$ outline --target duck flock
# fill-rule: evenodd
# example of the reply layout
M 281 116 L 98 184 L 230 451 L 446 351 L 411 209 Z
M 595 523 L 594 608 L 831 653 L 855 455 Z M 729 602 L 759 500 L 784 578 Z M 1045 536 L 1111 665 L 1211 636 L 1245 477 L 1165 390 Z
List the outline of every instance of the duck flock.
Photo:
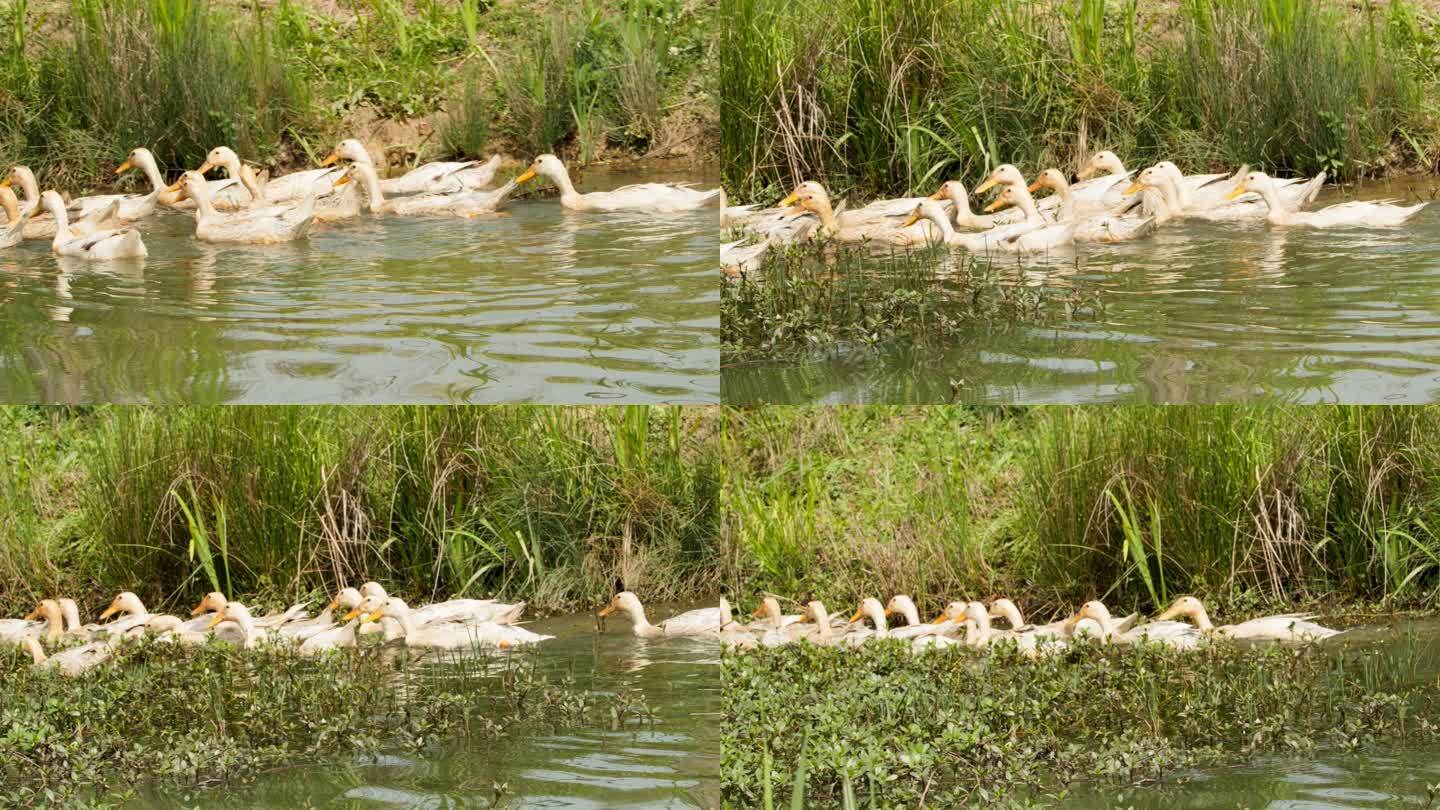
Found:
M 962 646 L 991 649 L 1011 644 L 1029 657 L 1061 652 L 1076 639 L 1085 638 L 1104 644 L 1155 644 L 1190 650 L 1209 640 L 1238 640 L 1289 642 L 1320 641 L 1341 632 L 1316 624 L 1308 614 L 1285 614 L 1262 617 L 1230 625 L 1214 626 L 1203 604 L 1193 596 L 1181 597 L 1155 619 L 1145 620 L 1136 613 L 1117 620 L 1100 600 L 1088 601 L 1072 614 L 1042 626 L 1029 623 L 1012 600 L 998 597 L 987 606 L 980 601 L 952 602 L 931 622 L 922 622 L 914 602 L 906 595 L 895 595 L 883 606 L 876 598 L 865 598 L 851 617 L 831 616 L 820 601 L 808 601 L 800 614 L 784 615 L 777 597 L 764 595 L 747 624 L 735 621 L 729 605 L 722 600 L 722 643 L 733 650 L 779 646 L 802 641 L 822 645 L 858 646 L 875 639 L 898 639 L 909 642 L 916 651 L 934 647 Z M 903 623 L 891 626 L 891 617 L 898 617 Z M 995 619 L 1006 625 L 997 629 Z
M 357 139 L 342 140 L 317 168 L 273 178 L 257 173 L 225 145 L 211 150 L 203 164 L 168 185 L 153 154 L 144 147 L 133 149 L 115 173 L 139 169 L 152 187 L 150 193 L 91 196 L 67 200 L 55 189 L 41 191 L 34 172 L 24 165 L 13 166 L 0 182 L 0 250 L 28 240 L 48 240 L 55 254 L 88 260 L 137 259 L 149 255 L 141 231 L 146 220 L 165 209 L 194 211 L 196 237 L 202 241 L 259 244 L 287 242 L 306 238 L 314 223 L 358 219 L 366 208 L 371 215 L 476 217 L 498 211 L 515 189 L 539 175 L 548 178 L 559 188 L 561 207 L 576 211 L 636 211 L 668 213 L 700 209 L 719 197 L 719 191 L 656 183 L 635 184 L 609 191 L 582 193 L 576 190 L 563 163 L 553 155 L 540 155 L 518 177 L 487 191 L 501 163 L 498 154 L 485 161 L 431 162 L 397 177 L 381 179 L 368 151 Z M 229 177 L 207 180 L 210 171 L 223 170 Z
M 357 647 L 360 635 L 381 634 L 384 641 L 411 648 L 450 649 L 484 646 L 506 649 L 554 639 L 518 626 L 526 603 L 507 604 L 488 599 L 453 599 L 413 608 L 372 580 L 358 588 L 342 587 L 320 614 L 310 617 L 301 602 L 280 613 L 255 617 L 247 606 L 214 591 L 204 596 L 187 618 L 151 613 L 135 593 L 127 591 L 117 595 L 100 615 L 101 623 L 83 624 L 77 602 L 68 598 L 44 599 L 23 619 L 0 619 L 0 643 L 18 644 L 29 650 L 36 668 L 73 676 L 83 674 L 111 659 L 121 643 L 148 635 L 163 643 L 198 645 L 217 639 L 251 650 L 262 644 L 309 657 L 333 649 Z M 719 638 L 721 608 L 705 608 L 684 613 L 651 625 L 640 601 L 631 591 L 621 591 L 598 613 L 602 617 L 618 611 L 631 620 L 635 636 L 649 639 L 673 637 Z M 65 649 L 47 655 L 45 647 Z
M 825 188 L 818 182 L 803 181 L 774 208 L 722 205 L 721 226 L 740 230 L 742 238 L 722 245 L 720 266 L 727 276 L 741 276 L 758 268 L 771 247 L 819 238 L 897 247 L 943 244 L 978 254 L 1036 254 L 1082 243 L 1114 243 L 1142 239 L 1172 221 L 1266 222 L 1273 226 L 1378 228 L 1401 226 L 1428 204 L 1400 205 L 1394 200 L 1345 202 L 1309 211 L 1326 179 L 1323 172 L 1312 178 L 1274 178 L 1244 166 L 1232 174 L 1184 175 L 1174 163 L 1165 160 L 1135 174 L 1112 151 L 1102 151 L 1087 161 L 1072 185 L 1058 168 L 1045 169 L 1029 184 L 1017 166 L 1006 163 L 994 169 L 975 190 L 976 195 L 998 187 L 999 195 L 979 215 L 972 211 L 967 190 L 959 180 L 944 181 L 930 197 L 881 200 L 851 211 L 833 204 Z M 1038 201 L 1032 195 L 1044 188 L 1053 193 Z

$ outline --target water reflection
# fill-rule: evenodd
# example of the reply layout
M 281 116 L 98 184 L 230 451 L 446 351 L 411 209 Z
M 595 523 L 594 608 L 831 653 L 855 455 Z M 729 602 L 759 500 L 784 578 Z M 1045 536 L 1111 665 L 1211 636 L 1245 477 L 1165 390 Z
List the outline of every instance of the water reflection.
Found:
M 1003 259 L 1002 283 L 1063 288 L 1079 286 L 1098 292 L 1106 307 L 1097 320 L 1041 326 L 978 325 L 950 346 L 924 350 L 897 345 L 880 352 L 858 351 L 803 364 L 750 364 L 725 368 L 726 402 L 1183 402 L 1194 403 L 1264 399 L 1295 402 L 1419 402 L 1440 399 L 1440 206 L 1432 206 L 1399 229 L 1277 229 L 1260 224 L 1188 223 L 1163 227 L 1151 239 L 1030 258 Z M 1400 183 L 1366 185 L 1359 198 L 1430 197 L 1433 189 Z M 1339 202 L 1342 194 L 1331 189 L 1320 204 Z
M 718 290 L 713 273 L 717 244 L 713 210 L 680 215 L 572 214 L 549 199 L 517 201 L 505 215 L 473 220 L 376 218 L 318 229 L 309 241 L 267 246 L 213 245 L 196 241 L 190 218 L 172 212 L 145 223 L 148 260 L 101 265 L 54 257 L 46 244 L 32 242 L 0 252 L 0 398 L 9 401 L 547 401 L 714 402 L 718 397 Z M 586 188 L 607 188 L 642 179 L 619 172 L 591 172 Z M 683 177 L 649 174 L 647 179 L 676 180 Z

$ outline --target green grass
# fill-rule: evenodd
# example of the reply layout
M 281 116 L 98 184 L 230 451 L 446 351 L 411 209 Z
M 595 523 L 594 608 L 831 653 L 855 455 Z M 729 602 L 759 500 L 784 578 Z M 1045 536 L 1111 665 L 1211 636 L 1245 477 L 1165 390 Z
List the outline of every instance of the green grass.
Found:
M 821 598 L 838 611 L 871 596 L 909 593 L 929 612 L 951 599 L 1010 596 L 1041 617 L 1098 596 L 1128 609 L 1153 610 L 1175 595 L 1191 591 L 1239 614 L 1275 604 L 1315 604 L 1336 599 L 1398 607 L 1430 607 L 1440 591 L 1440 540 L 1433 515 L 1440 500 L 1440 467 L 1430 449 L 1440 442 L 1440 409 L 1429 407 L 1100 407 L 1009 409 L 963 407 L 832 409 L 778 408 L 726 412 L 724 534 L 734 562 L 725 577 L 742 602 L 766 590 L 794 599 Z
M 1157 646 L 1123 647 L 1079 646 L 1053 657 L 1030 661 L 1012 650 L 978 654 L 960 647 L 914 655 L 904 642 L 876 641 L 859 648 L 827 648 L 804 643 L 723 657 L 724 704 L 721 772 L 724 800 L 733 807 L 1054 806 L 1078 783 L 1129 784 L 1156 780 L 1177 769 L 1237 763 L 1267 752 L 1301 756 L 1320 747 L 1360 752 L 1374 745 L 1435 743 L 1440 713 L 1423 660 L 1429 652 L 1413 637 L 1379 653 L 1208 645 L 1188 653 Z
M 330 15 L 303 0 L 256 4 L 219 0 L 71 0 L 46 14 L 19 0 L 0 2 L 0 153 L 6 161 L 30 164 L 44 186 L 76 191 L 111 185 L 110 171 L 135 145 L 149 146 L 166 172 L 196 167 L 214 145 L 229 144 L 245 159 L 280 169 L 314 163 L 341 137 L 354 136 L 352 121 L 428 119 L 434 129 L 417 128 L 416 143 L 404 144 L 417 160 L 437 155 L 479 157 L 499 148 L 524 155 L 548 151 L 590 160 L 604 148 L 642 154 L 656 144 L 663 115 L 675 107 L 706 99 L 698 77 L 711 67 L 715 55 L 697 46 L 715 26 L 716 0 L 589 0 L 581 6 L 557 0 L 528 0 L 516 3 L 377 0 L 344 0 L 345 17 Z
M 0 477 L 0 602 L 8 615 L 26 612 L 41 597 L 66 593 L 86 603 L 102 603 L 119 590 L 134 590 L 147 604 L 186 607 L 217 585 L 229 592 L 288 602 L 373 578 L 413 600 L 455 595 L 523 597 L 542 610 L 600 605 L 621 583 L 650 600 L 696 598 L 714 592 L 719 476 L 713 411 L 705 409 L 492 407 L 480 408 L 116 408 L 75 411 L 3 409 L 6 456 L 15 461 Z
M 1273 172 L 1312 173 L 1322 169 L 1344 179 L 1382 174 L 1396 165 L 1430 168 L 1440 135 L 1424 98 L 1434 92 L 1437 60 L 1435 22 L 1406 0 L 1356 9 L 1301 0 L 1187 0 L 1162 7 L 1125 0 L 1019 4 L 998 0 L 904 0 L 892 4 L 849 0 L 823 6 L 767 0 L 724 0 L 722 7 L 722 156 L 725 184 L 743 201 L 772 201 L 800 179 L 818 179 L 841 193 L 884 194 L 931 188 L 944 178 L 977 178 L 996 163 L 1011 162 L 1032 173 L 1054 165 L 1074 170 L 1078 152 L 1110 148 L 1136 167 L 1169 157 L 1191 172 L 1250 163 Z
M 194 649 L 152 642 L 127 642 L 115 660 L 78 679 L 33 671 L 29 657 L 12 645 L 0 650 L 0 681 L 5 684 L 4 726 L 0 730 L 0 788 L 8 806 L 119 806 L 138 786 L 174 790 L 195 802 L 194 789 L 244 781 L 262 770 L 353 757 L 383 749 L 425 752 L 438 743 L 462 738 L 500 740 L 509 735 L 580 726 L 612 727 L 642 721 L 648 711 L 639 692 L 611 697 L 583 692 L 567 679 L 553 680 L 537 673 L 533 655 L 463 658 L 420 666 L 368 652 L 346 650 L 318 659 L 301 659 L 262 647 L 241 655 L 219 642 Z

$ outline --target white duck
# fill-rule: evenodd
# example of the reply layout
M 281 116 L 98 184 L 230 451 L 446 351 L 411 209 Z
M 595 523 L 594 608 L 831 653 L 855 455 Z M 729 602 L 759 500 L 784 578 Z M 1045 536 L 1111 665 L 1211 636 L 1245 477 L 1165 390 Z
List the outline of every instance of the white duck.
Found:
M 942 202 L 947 201 L 953 205 L 952 224 L 959 230 L 984 231 L 1000 225 L 1013 224 L 1024 219 L 1024 212 L 1017 207 L 993 214 L 974 214 L 969 204 L 969 195 L 961 181 L 950 180 L 942 183 L 929 199 Z
M 973 627 L 973 632 L 967 631 L 965 642 L 967 646 L 980 648 L 989 646 L 997 642 L 1013 642 L 1025 657 L 1034 657 L 1059 651 L 1064 648 L 1065 642 L 1054 636 L 1039 636 L 1035 633 L 1011 631 L 998 631 L 993 628 L 990 619 L 989 611 L 982 602 L 973 601 L 966 604 L 963 616 Z
M 1056 168 L 1044 170 L 1028 188 L 1031 193 L 1045 187 L 1052 190 L 1061 201 L 1056 216 L 1056 223 L 1075 222 L 1074 241 L 1089 243 L 1114 243 L 1134 240 L 1152 233 L 1156 227 L 1155 217 L 1135 216 L 1122 216 L 1111 213 L 1079 213 L 1069 183 Z
M 278 203 L 303 201 L 312 196 L 318 198 L 333 193 L 333 176 L 340 170 L 333 168 L 297 171 L 277 178 L 271 178 L 260 184 L 260 197 L 252 201 L 250 207 L 257 207 L 261 202 Z M 236 153 L 227 146 L 219 146 L 210 151 L 201 167 L 197 171 L 202 177 L 214 168 L 224 168 L 231 178 L 242 179 L 242 164 Z M 255 190 L 252 186 L 250 190 L 254 196 Z
M 46 643 L 53 644 L 59 643 L 63 639 L 65 630 L 60 606 L 53 599 L 44 599 L 39 602 L 34 610 L 21 620 L 5 620 L 0 623 L 0 641 L 19 642 L 26 637 L 44 635 Z
M 333 183 L 338 187 L 356 181 L 365 191 L 371 213 L 379 214 L 457 216 L 471 218 L 497 211 L 518 186 L 514 180 L 492 191 L 478 191 L 468 190 L 452 193 L 423 193 L 397 199 L 386 199 L 374 167 L 369 164 L 354 162 Z
M 72 200 L 67 208 L 73 214 L 78 211 L 81 216 L 97 213 L 115 203 L 119 204 L 116 216 L 121 222 L 134 222 L 150 216 L 157 210 L 160 198 L 167 186 L 152 153 L 144 147 L 138 147 L 130 152 L 126 159 L 115 171 L 116 177 L 133 168 L 140 168 L 153 189 L 149 194 L 99 195 Z
M 314 220 L 316 201 L 314 196 L 307 197 L 297 205 L 264 206 L 223 213 L 216 209 L 209 195 L 208 187 L 203 177 L 195 172 L 186 172 L 176 184 L 186 196 L 195 199 L 197 205 L 196 220 L 196 237 L 204 241 L 217 242 L 272 243 L 291 241 L 306 237 Z
M 1320 640 L 1335 636 L 1341 632 L 1310 621 L 1314 616 L 1302 614 L 1283 614 L 1261 617 L 1236 624 L 1217 627 L 1213 625 L 1203 604 L 1196 597 L 1184 596 L 1177 599 L 1168 610 L 1157 617 L 1157 622 L 1180 616 L 1190 619 L 1202 633 L 1238 639 L 1256 639 L 1290 641 Z
M 261 641 L 267 641 L 275 637 L 274 629 L 258 626 L 247 607 L 241 603 L 229 601 L 222 610 L 214 613 L 207 626 L 212 630 L 225 621 L 234 622 L 239 628 L 241 645 L 247 649 L 253 649 Z
M 379 180 L 379 185 L 384 195 L 395 196 L 430 193 L 451 193 L 464 190 L 481 190 L 493 181 L 501 160 L 500 155 L 495 153 L 486 161 L 430 162 L 412 169 L 401 176 Z M 328 167 L 341 159 L 374 167 L 373 161 L 367 149 L 356 139 L 343 139 L 319 165 Z
M 55 599 L 60 608 L 66 624 L 66 634 L 70 636 L 88 641 L 101 629 L 99 624 L 84 625 L 81 620 L 78 605 L 73 599 L 62 597 Z
M 0 248 L 7 248 L 18 244 L 24 240 L 24 226 L 28 222 L 31 211 L 20 212 L 19 203 L 13 190 L 7 186 L 0 186 L 0 210 L 4 215 L 4 219 L 0 223 Z
M 20 202 L 20 209 L 28 214 L 28 219 L 22 223 L 23 238 L 29 240 L 52 239 L 59 233 L 58 222 L 44 207 L 38 184 L 32 171 L 27 166 L 17 165 L 0 182 L 0 189 L 17 185 L 26 198 Z M 71 236 L 86 236 L 97 232 L 118 229 L 126 224 L 118 217 L 119 205 L 95 208 L 85 214 L 66 205 L 67 226 Z
M 253 626 L 264 629 L 274 629 L 293 621 L 305 619 L 305 602 L 300 602 L 293 605 L 283 612 L 270 614 L 263 617 L 255 617 L 246 610 L 246 614 Z M 224 594 L 217 591 L 207 593 L 191 612 L 191 617 L 198 617 L 208 613 L 223 613 L 230 602 Z
M 503 603 L 490 599 L 457 598 L 410 609 L 411 620 L 417 625 L 457 621 L 490 622 L 501 624 L 512 624 L 519 620 L 526 606 L 525 602 Z M 378 582 L 368 581 L 360 588 L 360 595 L 367 598 L 376 597 L 381 603 L 390 596 Z
M 1098 600 L 1087 601 L 1069 621 L 1073 629 L 1083 619 L 1095 620 L 1103 630 L 1106 639 L 1123 643 L 1155 643 L 1182 649 L 1190 649 L 1198 646 L 1203 637 L 1198 630 L 1186 623 L 1173 621 L 1155 621 L 1124 630 L 1115 622 L 1105 605 Z
M 1001 597 L 993 600 L 990 605 L 988 613 L 991 618 L 1004 618 L 1013 631 L 1030 633 L 1041 637 L 1054 636 L 1064 636 L 1067 632 L 1067 622 L 1063 620 L 1044 625 L 1032 625 L 1026 622 L 1019 609 L 1011 599 Z
M 905 639 L 913 639 L 933 635 L 955 635 L 960 628 L 955 624 L 945 621 L 942 613 L 942 619 L 932 623 L 923 623 L 920 619 L 918 611 L 911 597 L 905 594 L 896 594 L 885 604 L 884 616 L 900 615 L 906 621 L 904 626 L 890 628 L 888 636 Z
M 815 214 L 819 221 L 818 236 L 842 242 L 861 242 L 898 247 L 927 245 L 941 241 L 947 231 L 930 222 L 913 219 L 902 224 L 888 219 L 838 218 L 826 191 L 807 188 L 782 200 L 782 205 L 797 204 L 799 208 Z M 925 199 L 921 204 L 929 204 L 939 210 L 937 203 Z
M 976 233 L 961 233 L 954 230 L 939 205 L 931 200 L 921 202 L 906 221 L 907 226 L 922 220 L 932 223 L 941 234 L 937 241 L 952 247 L 958 247 L 977 254 L 1011 253 L 1020 254 L 1040 253 L 1074 243 L 1075 223 L 1035 226 L 1031 223 L 1021 222 L 1011 226 L 999 226 L 990 230 Z M 1008 187 L 992 206 L 1011 205 L 1021 199 Z
M 1411 206 L 1399 206 L 1386 201 L 1356 201 L 1341 203 L 1311 212 L 1300 211 L 1282 201 L 1273 179 L 1262 172 L 1249 172 L 1226 199 L 1234 199 L 1250 191 L 1259 193 L 1269 210 L 1266 219 L 1269 224 L 1318 228 L 1345 227 L 1391 227 L 1403 224 L 1428 204 L 1424 202 Z
M 47 656 L 38 640 L 32 636 L 25 636 L 22 641 L 31 654 L 34 666 L 38 670 L 56 671 L 67 677 L 76 677 L 84 674 L 102 664 L 113 656 L 115 640 L 93 642 L 58 653 L 52 656 Z
M 143 258 L 149 255 L 139 231 L 129 227 L 96 231 L 84 236 L 75 236 L 71 231 L 64 201 L 56 191 L 48 190 L 41 195 L 42 206 L 54 218 L 57 227 L 51 245 L 54 254 L 95 261 Z M 109 210 L 113 213 L 119 203 L 111 203 Z
M 558 158 L 550 154 L 537 156 L 528 169 L 513 181 L 520 186 L 539 175 L 546 177 L 558 187 L 561 193 L 560 202 L 567 209 L 581 211 L 619 211 L 632 210 L 656 213 L 669 213 L 699 209 L 719 198 L 719 189 L 702 190 L 690 187 L 651 183 L 626 186 L 611 191 L 582 193 L 576 190 L 564 166 Z
M 602 617 L 618 611 L 624 613 L 632 622 L 634 635 L 643 638 L 655 638 L 681 636 L 701 637 L 718 635 L 720 626 L 720 613 L 718 607 L 703 608 L 685 612 L 669 618 L 657 624 L 652 624 L 647 620 L 643 606 L 635 594 L 628 591 L 621 591 L 614 596 L 607 606 L 597 613 Z
M 1082 211 L 1093 206 L 1102 210 L 1111 210 L 1124 203 L 1124 189 L 1134 172 L 1126 169 L 1123 162 L 1113 151 L 1105 150 L 1092 156 L 1076 175 L 1078 182 L 1071 184 L 1071 191 L 1077 204 L 1077 211 Z
M 455 648 L 482 644 L 503 648 L 536 643 L 553 638 L 553 636 L 538 634 L 520 627 L 489 622 L 443 622 L 421 626 L 415 623 L 407 604 L 399 598 L 390 597 L 377 609 L 362 616 L 362 622 L 374 622 L 383 617 L 397 621 L 407 647 Z M 718 636 L 718 609 L 711 609 L 717 612 L 715 630 Z

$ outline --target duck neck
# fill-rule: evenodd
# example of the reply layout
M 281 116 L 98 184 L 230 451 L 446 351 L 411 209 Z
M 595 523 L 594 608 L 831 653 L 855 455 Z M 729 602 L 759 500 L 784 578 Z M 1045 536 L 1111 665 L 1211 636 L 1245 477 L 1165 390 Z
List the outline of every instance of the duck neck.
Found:
M 1025 623 L 1023 617 L 1018 608 L 1012 604 L 1004 604 L 1000 609 L 1004 616 L 1011 625 L 1012 629 L 1017 629 L 1024 626 Z
M 398 612 L 398 614 L 395 618 L 398 622 L 407 640 L 416 633 L 417 629 L 412 616 L 410 610 L 407 608 Z
M 941 231 L 942 236 L 945 241 L 949 241 L 958 234 L 949 219 L 943 215 L 943 211 L 936 211 L 926 210 L 926 219 L 935 224 L 937 228 Z M 958 219 L 962 214 L 965 216 L 971 216 L 967 210 L 962 212 L 960 208 L 962 203 L 956 202 L 956 215 Z
M 960 221 L 962 217 L 968 219 L 975 216 L 969 205 L 968 198 L 968 194 L 958 190 L 952 189 L 949 198 L 954 206 L 956 221 Z
M 38 206 L 40 202 L 40 192 L 37 181 L 32 171 L 27 167 L 16 167 L 16 172 L 19 177 L 21 189 L 26 197 L 25 201 L 26 205 Z
M 816 607 L 813 611 L 819 637 L 823 639 L 830 639 L 832 635 L 830 624 L 830 619 L 827 611 L 822 608 Z
M 866 613 L 872 621 L 877 632 L 882 634 L 888 632 L 888 623 L 884 615 L 883 610 L 870 610 Z
M 52 245 L 57 247 L 70 238 L 68 214 L 63 203 L 49 209 L 56 222 L 56 230 L 55 235 L 52 241 Z
M 1171 182 L 1174 188 L 1176 203 L 1181 211 L 1187 210 L 1190 206 L 1191 200 L 1188 189 L 1183 182 L 1183 174 L 1167 172 L 1166 175 Z
M 1027 222 L 1043 222 L 1033 197 L 1023 182 L 1009 187 L 1016 196 L 1016 204 L 1024 214 Z
M 822 227 L 832 235 L 840 231 L 840 225 L 837 218 L 834 213 L 833 207 L 828 199 L 821 198 L 815 200 L 813 209 L 817 216 L 820 220 Z
M 24 642 L 32 657 L 32 660 L 35 666 L 41 666 L 47 661 L 47 657 L 38 640 L 32 636 L 24 636 Z
M 634 605 L 627 605 L 625 609 L 631 619 L 637 634 L 641 635 L 658 634 L 661 630 L 650 623 L 646 616 L 642 605 L 636 604 Z
M 66 603 L 61 605 L 61 609 L 69 632 L 73 634 L 84 633 L 83 627 L 79 619 L 78 608 L 72 603 Z
M 152 194 L 158 194 L 163 191 L 167 185 L 153 160 L 151 159 L 142 158 L 139 162 L 140 166 L 152 188 Z
M 63 621 L 58 611 L 46 615 L 46 624 L 45 637 L 48 642 L 52 644 L 58 643 L 64 635 L 64 628 Z
M 563 200 L 580 196 L 568 175 L 568 172 L 563 167 L 555 173 L 547 173 L 547 177 L 557 186 L 561 193 L 561 199 Z
M 1269 213 L 1267 217 L 1270 221 L 1280 221 L 1285 218 L 1288 212 L 1281 203 L 1273 184 L 1269 182 L 1260 182 L 1254 190 L 1259 193 L 1269 209 Z
M 907 626 L 913 626 L 921 624 L 917 609 L 914 604 L 909 598 L 901 599 L 899 607 L 901 613 L 905 618 Z
M 249 167 L 241 165 L 237 174 L 234 175 L 250 195 L 251 206 L 258 204 L 264 200 L 264 193 L 255 174 Z
M 378 176 L 372 165 L 365 163 L 354 163 L 369 200 L 369 208 L 372 213 L 381 213 L 384 204 L 383 194 Z
M 1062 180 L 1058 186 L 1052 187 L 1054 191 L 1060 198 L 1060 204 L 1057 218 L 1057 222 L 1067 222 L 1073 219 L 1075 214 L 1072 194 L 1069 185 Z
M 212 200 L 207 188 L 204 187 L 205 182 L 202 178 L 200 185 L 192 195 L 196 203 L 196 214 L 197 220 L 214 217 L 216 213 Z M 223 610 L 222 606 L 219 610 Z
M 1214 630 L 1214 626 L 1211 621 L 1206 610 L 1203 606 L 1199 606 L 1191 615 L 1198 629 L 1204 632 L 1208 632 Z
M 967 617 L 975 626 L 975 632 L 973 635 L 973 641 L 967 634 L 967 642 L 972 646 L 984 646 L 991 638 L 992 628 L 988 614 L 982 611 L 973 616 Z
M 1163 203 L 1167 210 L 1167 219 L 1177 216 L 1182 212 L 1182 205 L 1177 184 L 1166 174 L 1161 179 L 1159 186 L 1160 195 Z

